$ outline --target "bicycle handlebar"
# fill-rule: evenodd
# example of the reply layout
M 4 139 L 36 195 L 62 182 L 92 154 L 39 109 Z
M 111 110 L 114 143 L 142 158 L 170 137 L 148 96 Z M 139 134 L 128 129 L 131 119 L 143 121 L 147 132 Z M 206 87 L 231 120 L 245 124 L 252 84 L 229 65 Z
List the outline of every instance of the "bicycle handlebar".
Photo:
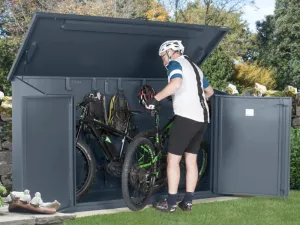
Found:
M 86 96 L 83 101 L 77 104 L 76 107 L 77 108 L 85 107 L 86 105 L 92 101 L 90 98 L 86 98 Z

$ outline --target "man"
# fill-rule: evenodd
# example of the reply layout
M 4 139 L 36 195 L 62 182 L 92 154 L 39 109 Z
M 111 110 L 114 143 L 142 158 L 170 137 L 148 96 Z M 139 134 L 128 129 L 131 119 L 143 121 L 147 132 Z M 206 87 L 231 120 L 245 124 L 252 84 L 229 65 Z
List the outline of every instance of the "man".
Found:
M 159 55 L 161 56 L 163 63 L 166 67 L 168 72 L 168 85 L 161 91 L 154 96 L 147 104 L 149 109 L 152 109 L 159 105 L 159 102 L 169 96 L 172 96 L 173 108 L 176 117 L 170 131 L 168 150 L 167 164 L 168 190 L 168 198 L 155 204 L 154 207 L 160 211 L 171 212 L 175 212 L 177 207 L 176 203 L 178 187 L 180 178 L 180 172 L 179 163 L 183 153 L 185 154 L 186 174 L 186 192 L 183 200 L 177 205 L 183 210 L 192 210 L 192 200 L 198 178 L 197 157 L 198 151 L 209 121 L 209 112 L 207 103 L 207 99 L 214 94 L 213 89 L 205 78 L 202 72 L 187 56 L 183 55 L 184 49 L 181 41 L 175 40 L 163 42 L 159 50 Z

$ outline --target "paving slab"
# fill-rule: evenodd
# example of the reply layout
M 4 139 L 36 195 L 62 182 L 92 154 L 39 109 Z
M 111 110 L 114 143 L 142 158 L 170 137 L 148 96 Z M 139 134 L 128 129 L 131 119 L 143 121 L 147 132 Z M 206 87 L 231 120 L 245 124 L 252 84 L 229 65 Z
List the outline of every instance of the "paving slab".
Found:
M 129 209 L 125 207 L 123 208 L 110 209 L 96 210 L 79 212 L 75 212 L 76 218 L 91 216 L 107 214 L 113 214 L 123 212 L 134 212 Z M 193 202 L 194 204 L 205 203 L 221 201 L 236 200 L 242 198 L 240 197 L 217 197 L 213 198 L 201 199 L 193 200 Z M 153 206 L 149 205 L 145 207 L 145 209 Z
M 36 214 L 22 213 L 8 212 L 8 205 L 3 206 L 5 207 L 0 207 L 0 225 L 44 225 L 48 224 L 55 225 L 63 225 L 65 220 L 72 220 L 76 218 L 76 215 L 74 214 L 59 213 L 59 212 L 56 213 L 51 215 L 43 214 Z
M 107 214 L 113 214 L 123 212 L 133 212 L 126 207 L 122 208 L 110 209 L 97 210 L 89 211 L 78 212 L 67 214 L 69 213 L 61 213 L 57 212 L 57 213 L 52 215 L 20 213 L 12 213 L 8 212 L 8 206 L 6 205 L 0 208 L 0 225 L 44 225 L 48 224 L 55 225 L 63 225 L 65 220 L 72 220 L 76 218 L 91 216 Z M 214 202 L 222 201 L 235 200 L 242 198 L 240 197 L 216 197 L 214 198 L 198 199 L 193 201 L 194 204 Z M 149 208 L 153 206 L 149 205 L 144 208 Z

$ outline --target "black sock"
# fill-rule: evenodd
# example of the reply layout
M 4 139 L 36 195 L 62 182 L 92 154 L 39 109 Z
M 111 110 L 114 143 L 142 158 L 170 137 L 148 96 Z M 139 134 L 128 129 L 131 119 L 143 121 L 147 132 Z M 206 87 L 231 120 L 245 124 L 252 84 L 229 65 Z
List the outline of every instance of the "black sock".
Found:
M 168 194 L 167 202 L 169 206 L 171 206 L 176 205 L 177 195 L 178 194 Z
M 192 203 L 194 192 L 186 192 L 185 196 L 184 197 L 183 201 L 187 203 Z

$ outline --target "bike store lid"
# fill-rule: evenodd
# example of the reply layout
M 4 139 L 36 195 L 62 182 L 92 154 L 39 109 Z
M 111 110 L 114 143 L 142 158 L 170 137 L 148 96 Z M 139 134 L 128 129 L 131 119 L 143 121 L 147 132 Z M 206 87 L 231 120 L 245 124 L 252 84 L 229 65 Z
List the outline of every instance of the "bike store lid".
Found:
M 173 39 L 182 40 L 185 50 L 185 54 L 189 56 L 193 61 L 200 65 L 204 62 L 228 31 L 228 28 L 223 27 L 150 21 L 135 19 L 126 19 L 75 15 L 37 12 L 34 16 L 8 76 L 8 80 L 12 80 L 14 76 L 55 77 L 100 77 L 143 78 L 165 78 L 166 72 L 158 53 L 159 47 L 164 41 Z

